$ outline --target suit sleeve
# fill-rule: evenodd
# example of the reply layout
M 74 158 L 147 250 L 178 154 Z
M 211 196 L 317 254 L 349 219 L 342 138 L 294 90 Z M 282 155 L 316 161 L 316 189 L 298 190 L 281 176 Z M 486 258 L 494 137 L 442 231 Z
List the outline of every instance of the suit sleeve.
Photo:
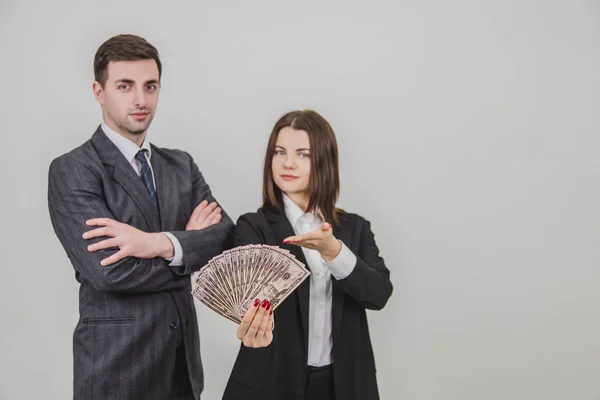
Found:
M 361 229 L 359 243 L 359 250 L 357 256 L 356 264 L 352 272 L 346 278 L 339 280 L 334 279 L 334 283 L 338 285 L 342 290 L 352 297 L 360 304 L 368 309 L 380 310 L 384 307 L 392 293 L 393 287 L 389 277 L 390 273 L 381 257 L 368 221 L 364 221 Z
M 188 275 L 199 270 L 213 257 L 232 247 L 233 237 L 234 225 L 231 219 L 221 206 L 222 219 L 219 223 L 201 230 L 179 231 L 171 231 L 181 245 L 183 252 L 182 266 L 171 266 L 171 268 L 177 275 Z M 192 199 L 194 207 L 204 200 L 210 202 L 218 202 L 213 196 L 209 186 L 206 182 L 192 158 L 188 155 L 190 159 L 190 165 L 192 173 Z
M 115 253 L 118 249 L 105 249 L 93 252 L 87 250 L 88 245 L 108 238 L 103 237 L 86 240 L 81 237 L 84 232 L 96 228 L 86 227 L 86 220 L 94 218 L 114 218 L 104 199 L 101 178 L 89 170 L 86 166 L 71 158 L 64 156 L 53 161 L 49 168 L 48 199 L 49 213 L 54 230 L 75 270 L 98 290 L 109 292 L 155 292 L 185 287 L 188 282 L 182 279 L 178 279 L 168 266 L 168 262 L 161 258 L 145 259 L 127 257 L 116 263 L 104 267 L 99 264 L 101 260 Z

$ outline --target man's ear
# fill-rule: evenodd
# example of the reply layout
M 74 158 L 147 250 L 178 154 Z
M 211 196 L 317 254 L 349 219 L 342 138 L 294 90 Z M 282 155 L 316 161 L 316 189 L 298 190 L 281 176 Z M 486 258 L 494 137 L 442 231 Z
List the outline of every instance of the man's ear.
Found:
M 93 90 L 94 96 L 98 102 L 102 105 L 104 105 L 104 93 L 103 86 L 98 81 L 94 81 L 92 86 Z

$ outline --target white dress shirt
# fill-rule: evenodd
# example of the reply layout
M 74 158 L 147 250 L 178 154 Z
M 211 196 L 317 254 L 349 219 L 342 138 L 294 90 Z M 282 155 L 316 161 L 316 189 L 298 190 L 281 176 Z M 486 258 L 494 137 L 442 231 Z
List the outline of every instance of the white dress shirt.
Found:
M 311 272 L 310 279 L 308 356 L 308 365 L 320 367 L 333 363 L 332 350 L 332 282 L 331 275 L 338 280 L 346 278 L 354 269 L 357 261 L 356 257 L 348 247 L 342 243 L 342 248 L 339 254 L 331 261 L 325 262 L 318 251 L 301 247 Z M 283 201 L 286 215 L 296 234 L 299 235 L 320 229 L 322 221 L 316 213 L 306 213 L 287 196 L 283 193 Z
M 140 163 L 135 157 L 140 150 L 146 150 L 145 155 L 152 173 L 152 177 L 155 189 L 158 193 L 154 176 L 154 172 L 150 161 L 151 157 L 151 147 L 146 137 L 141 147 L 138 147 L 136 143 L 115 132 L 104 123 L 101 127 L 103 131 L 111 142 L 119 149 L 138 176 L 141 176 L 141 167 Z M 174 249 L 174 257 L 165 259 L 170 262 L 169 266 L 181 266 L 183 263 L 183 251 L 180 243 L 176 237 L 169 232 L 163 232 L 172 242 Z

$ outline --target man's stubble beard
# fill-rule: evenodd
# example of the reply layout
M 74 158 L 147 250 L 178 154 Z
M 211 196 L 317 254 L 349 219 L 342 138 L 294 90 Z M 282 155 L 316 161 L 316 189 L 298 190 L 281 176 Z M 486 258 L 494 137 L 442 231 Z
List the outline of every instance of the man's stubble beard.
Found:
M 145 133 L 151 124 L 153 118 L 152 114 L 148 116 L 148 121 L 142 122 L 140 126 L 134 122 L 131 122 L 126 120 L 124 126 L 120 126 L 121 129 L 130 134 L 135 136 L 139 136 Z

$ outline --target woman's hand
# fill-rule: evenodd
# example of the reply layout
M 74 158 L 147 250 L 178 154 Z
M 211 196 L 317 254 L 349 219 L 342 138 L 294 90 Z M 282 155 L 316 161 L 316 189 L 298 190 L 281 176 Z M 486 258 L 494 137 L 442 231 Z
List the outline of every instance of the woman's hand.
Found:
M 248 310 L 244 316 L 237 330 L 237 336 L 243 343 L 247 347 L 258 348 L 265 347 L 271 344 L 273 337 L 272 329 L 273 325 L 273 313 L 270 302 L 265 298 L 261 304 L 260 299 L 257 298 L 253 304 Z
M 341 242 L 334 237 L 331 224 L 327 223 L 323 223 L 319 230 L 318 230 L 301 235 L 293 236 L 284 239 L 283 243 L 288 244 L 292 244 L 307 248 L 316 250 L 320 253 L 322 258 L 327 262 L 332 260 L 338 255 L 342 248 Z

